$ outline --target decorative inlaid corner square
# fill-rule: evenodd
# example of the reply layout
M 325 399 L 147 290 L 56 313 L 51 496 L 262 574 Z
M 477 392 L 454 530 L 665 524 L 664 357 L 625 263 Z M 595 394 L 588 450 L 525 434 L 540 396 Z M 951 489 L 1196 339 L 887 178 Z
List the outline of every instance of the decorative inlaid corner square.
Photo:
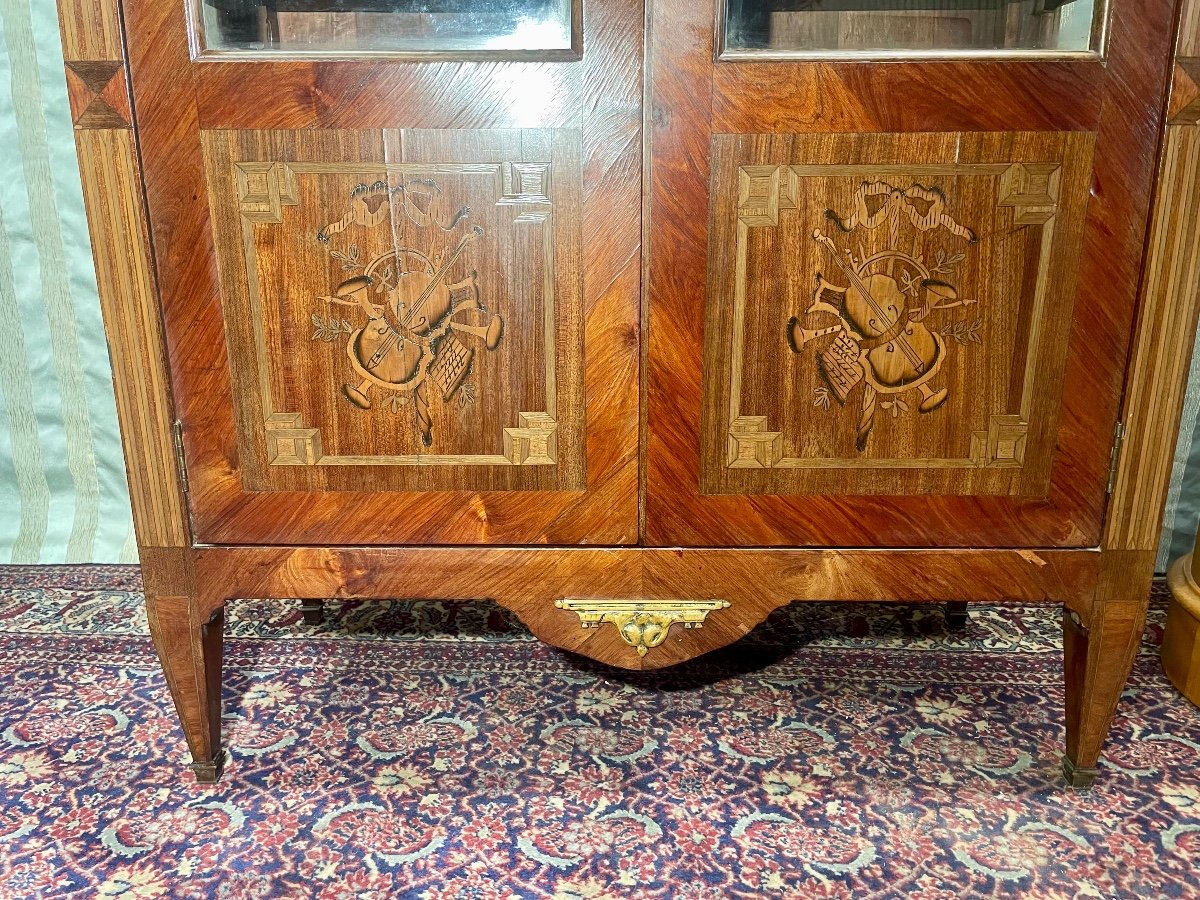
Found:
M 1190 125 L 1200 122 L 1200 59 L 1189 57 L 1177 57 L 1173 72 L 1173 81 L 1170 96 L 1168 115 L 1168 123 L 1178 125 Z
M 273 413 L 265 423 L 268 459 L 271 465 L 315 465 L 322 459 L 321 436 L 318 428 L 304 428 L 301 415 L 297 413 Z
M 239 207 L 243 216 L 250 222 L 276 224 L 282 223 L 282 207 L 299 203 L 294 172 L 287 164 L 273 162 L 245 162 L 234 165 Z
M 999 205 L 1003 207 L 1013 207 L 1016 211 L 1015 223 L 1019 225 L 1041 225 L 1049 221 L 1054 215 L 1057 208 L 1061 170 L 1061 165 L 1057 163 L 1034 164 L 1028 163 L 1011 165 L 1001 177 L 1000 188 L 1001 197 Z
M 556 461 L 555 437 L 558 423 L 550 416 L 544 413 L 529 413 L 521 412 L 519 416 L 520 427 L 504 429 L 504 447 L 503 454 L 512 465 L 554 465 Z
M 1020 416 L 1010 415 L 994 415 L 990 421 L 988 430 L 973 432 L 972 438 L 971 461 L 978 466 L 1011 467 L 1018 468 L 1023 466 L 1028 429 L 1028 423 L 1022 420 Z
M 707 328 L 721 330 L 706 346 L 701 490 L 707 492 L 821 493 L 835 470 L 854 470 L 853 481 L 837 480 L 837 491 L 902 494 L 934 485 L 943 493 L 1037 493 L 1048 482 L 1053 441 L 1030 452 L 1030 423 L 1039 422 L 1037 434 L 1054 433 L 1087 195 L 1092 136 L 1066 133 L 1010 135 L 956 135 L 718 136 L 720 168 L 715 172 Z
M 781 433 L 767 431 L 767 420 L 765 416 L 741 416 L 730 425 L 730 449 L 728 465 L 733 468 L 770 468 L 778 464 L 783 456 Z
M 750 227 L 778 225 L 780 209 L 796 209 L 797 175 L 792 168 L 781 166 L 744 166 L 739 169 L 739 198 L 738 209 L 739 221 Z
M 503 205 L 520 204 L 550 204 L 550 164 L 542 162 L 511 162 L 502 168 L 503 194 L 498 203 Z
M 81 129 L 131 129 L 131 109 L 124 63 L 120 60 L 70 60 L 65 63 L 68 96 L 74 127 Z

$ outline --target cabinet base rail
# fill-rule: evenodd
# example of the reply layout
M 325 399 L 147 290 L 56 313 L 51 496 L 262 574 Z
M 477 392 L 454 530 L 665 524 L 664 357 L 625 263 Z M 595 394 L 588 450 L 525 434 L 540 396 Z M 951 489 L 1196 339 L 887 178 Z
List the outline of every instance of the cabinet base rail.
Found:
M 1063 605 L 1066 748 L 1063 771 L 1072 787 L 1085 787 L 1091 782 L 1115 705 L 1132 665 L 1146 616 L 1152 561 L 1124 558 L 1122 552 L 1086 549 L 1022 550 L 899 550 L 575 548 L 204 548 L 188 549 L 142 548 L 149 625 L 188 744 L 197 781 L 212 782 L 220 778 L 225 757 L 220 734 L 222 642 L 225 603 L 234 599 L 293 598 L 302 599 L 307 622 L 317 621 L 323 599 L 488 599 L 511 609 L 541 641 L 610 665 L 641 670 L 668 667 L 731 644 L 767 618 L 773 610 L 796 601 L 947 602 L 949 621 L 961 622 L 966 602 L 1045 602 Z

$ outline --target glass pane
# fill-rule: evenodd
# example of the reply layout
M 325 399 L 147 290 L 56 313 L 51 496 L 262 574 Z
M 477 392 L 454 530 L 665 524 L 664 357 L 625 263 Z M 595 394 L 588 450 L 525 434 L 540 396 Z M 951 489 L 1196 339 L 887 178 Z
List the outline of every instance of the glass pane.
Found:
M 288 53 L 421 52 L 502 51 L 571 49 L 571 0 L 192 0 L 199 3 L 205 50 L 279 51 Z
M 970 52 L 1085 51 L 1098 49 L 1101 16 L 1104 0 L 727 0 L 725 49 L 729 51 L 915 53 Z

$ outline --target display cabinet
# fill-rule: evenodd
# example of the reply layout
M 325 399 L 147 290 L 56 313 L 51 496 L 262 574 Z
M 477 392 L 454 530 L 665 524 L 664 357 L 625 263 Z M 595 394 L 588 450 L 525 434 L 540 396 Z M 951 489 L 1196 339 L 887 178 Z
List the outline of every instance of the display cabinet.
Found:
M 1200 12 L 1161 0 L 655 2 L 648 18 L 639 0 L 175 0 L 60 0 L 64 54 L 117 394 L 151 627 L 199 779 L 219 777 L 222 611 L 235 598 L 326 598 L 490 598 L 513 610 L 540 639 L 619 667 L 666 667 L 738 640 L 774 609 L 797 600 L 1044 601 L 1063 605 L 1068 778 L 1089 781 L 1141 633 L 1196 307 L 1197 86 L 1191 81 Z

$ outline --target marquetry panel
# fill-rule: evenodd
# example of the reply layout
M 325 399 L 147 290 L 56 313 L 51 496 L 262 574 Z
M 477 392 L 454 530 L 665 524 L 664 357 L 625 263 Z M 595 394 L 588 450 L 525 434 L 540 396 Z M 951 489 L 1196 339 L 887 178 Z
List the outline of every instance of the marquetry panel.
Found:
M 249 489 L 578 489 L 582 484 L 578 251 L 579 199 L 578 132 L 542 130 L 471 132 L 206 132 L 205 153 L 238 414 L 244 485 Z
M 1049 487 L 1091 164 L 1091 134 L 716 135 L 710 247 L 701 487 L 705 493 L 1045 495 Z

